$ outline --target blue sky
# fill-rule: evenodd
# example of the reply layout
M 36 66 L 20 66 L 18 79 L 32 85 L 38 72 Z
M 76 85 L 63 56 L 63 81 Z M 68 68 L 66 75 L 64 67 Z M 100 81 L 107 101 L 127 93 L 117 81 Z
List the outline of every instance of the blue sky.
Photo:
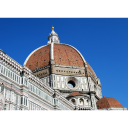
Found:
M 48 36 L 51 31 L 51 27 L 53 24 L 55 31 L 58 35 L 61 43 L 63 43 L 71 45 L 78 49 L 81 52 L 85 59 L 91 66 L 95 72 L 98 78 L 100 78 L 102 86 L 102 95 L 108 97 L 112 97 L 118 100 L 124 107 L 128 108 L 128 104 L 127 100 L 128 96 L 128 52 L 128 18 L 58 18 L 25 18 L 0 18 L 0 48 L 7 54 L 20 64 L 22 65 L 27 57 L 32 51 L 41 46 L 46 45 L 48 40 Z

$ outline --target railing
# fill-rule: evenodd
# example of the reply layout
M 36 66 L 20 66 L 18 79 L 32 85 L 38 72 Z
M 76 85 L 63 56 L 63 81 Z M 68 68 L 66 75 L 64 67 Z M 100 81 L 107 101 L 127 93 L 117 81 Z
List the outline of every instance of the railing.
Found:
M 87 105 L 80 105 L 76 107 L 79 109 L 77 110 L 91 110 L 93 108 L 91 106 Z

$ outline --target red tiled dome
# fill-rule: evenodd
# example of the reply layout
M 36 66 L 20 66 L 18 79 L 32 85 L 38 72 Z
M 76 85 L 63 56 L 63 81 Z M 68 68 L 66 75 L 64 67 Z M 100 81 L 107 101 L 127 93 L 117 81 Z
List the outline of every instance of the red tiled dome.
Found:
M 69 97 L 78 95 L 82 95 L 82 94 L 76 91 L 73 92 L 66 97 Z
M 96 105 L 97 103 L 97 107 L 98 109 L 111 108 L 123 108 L 123 107 L 120 102 L 113 98 L 109 97 L 104 97 L 102 98 L 98 101 L 97 101 Z
M 54 58 L 55 64 L 71 66 L 82 67 L 84 67 L 84 61 L 80 54 L 77 50 L 70 46 L 65 44 L 58 44 L 54 43 Z M 50 59 L 50 45 L 52 44 L 49 44 L 43 47 L 41 47 L 32 52 L 28 58 L 27 59 L 25 63 L 25 66 L 29 68 L 29 69 L 33 71 L 34 69 L 35 71 L 36 67 L 41 68 L 49 65 Z M 90 72 L 91 72 L 94 77 L 96 77 L 95 73 L 94 72 L 88 63 L 88 68 Z
M 32 71 L 36 69 L 36 67 L 41 68 L 49 65 L 50 57 L 50 45 L 46 45 L 46 46 L 40 48 L 31 54 L 31 55 L 28 59 L 26 64 L 24 65 L 27 67 L 31 70 L 32 70 Z
M 91 72 L 94 77 L 96 77 L 96 74 L 95 73 L 89 64 L 87 63 L 88 68 L 90 72 Z
M 78 52 L 70 46 L 63 44 L 54 44 L 54 56 L 55 64 L 65 65 L 72 66 L 84 67 L 84 62 L 82 58 Z

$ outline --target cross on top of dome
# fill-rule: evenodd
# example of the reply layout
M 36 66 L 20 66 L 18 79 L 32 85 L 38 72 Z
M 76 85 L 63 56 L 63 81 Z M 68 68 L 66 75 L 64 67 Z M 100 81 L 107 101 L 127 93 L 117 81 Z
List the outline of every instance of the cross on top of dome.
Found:
M 51 30 L 52 28 L 52 32 L 49 34 L 48 39 L 48 41 L 49 39 L 48 44 L 55 43 L 60 43 L 59 38 L 59 37 L 55 31 L 54 32 L 54 27 L 52 26 Z

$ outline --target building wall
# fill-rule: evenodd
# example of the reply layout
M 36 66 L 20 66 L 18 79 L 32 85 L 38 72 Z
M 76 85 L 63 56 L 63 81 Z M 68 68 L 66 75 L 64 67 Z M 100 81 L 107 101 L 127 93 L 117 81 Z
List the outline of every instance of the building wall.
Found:
M 85 77 L 78 77 L 70 76 L 58 75 L 52 74 L 52 78 L 51 79 L 53 80 L 51 80 L 53 84 L 52 86 L 54 89 L 65 90 L 81 91 L 82 91 L 83 88 L 84 91 L 88 91 L 88 89 L 87 78 Z M 70 88 L 68 85 L 68 81 L 71 79 L 69 78 L 74 78 L 75 84 L 76 82 L 76 87 L 74 88 Z
M 49 77 L 47 77 L 42 80 L 41 80 L 33 75 L 33 74 L 27 67 L 23 66 L 20 65 L 6 54 L 1 51 L 0 52 L 0 93 L 4 95 L 5 99 L 4 110 L 56 110 L 54 109 L 61 110 L 61 109 L 68 110 L 73 110 L 74 108 L 73 104 L 71 103 L 67 100 L 58 92 L 49 87 Z
M 90 88 L 90 92 L 93 92 L 93 94 L 91 94 L 90 99 L 91 97 L 90 105 L 92 102 L 92 107 L 93 109 L 97 109 L 96 105 L 97 99 L 98 101 L 101 97 L 102 99 L 101 87 L 94 83 L 92 79 L 91 78 L 90 76 L 87 80 L 87 77 L 83 77 L 73 76 L 59 75 L 53 74 L 50 76 L 51 80 L 52 86 L 55 90 L 56 89 L 60 90 L 62 95 L 65 97 L 66 97 L 73 91 L 77 91 L 82 92 L 84 91 L 83 95 L 84 94 L 88 94 Z M 69 78 L 73 78 L 73 79 L 75 82 L 76 83 L 76 87 L 74 88 L 70 88 L 68 85 L 68 81 L 71 79 Z M 77 102 L 77 100 L 79 101 L 77 97 L 75 97 Z M 69 101 L 71 102 L 71 98 Z M 83 99 L 84 101 L 86 100 L 84 99 Z M 79 105 L 78 103 L 77 105 Z

